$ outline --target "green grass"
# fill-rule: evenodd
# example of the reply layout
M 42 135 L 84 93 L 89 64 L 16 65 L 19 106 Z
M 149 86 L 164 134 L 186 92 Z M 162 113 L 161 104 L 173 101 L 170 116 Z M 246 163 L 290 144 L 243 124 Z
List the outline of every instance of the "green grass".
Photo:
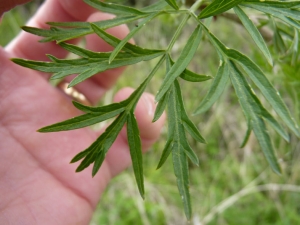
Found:
M 244 149 L 239 148 L 246 130 L 246 123 L 231 85 L 225 92 L 214 106 L 207 112 L 193 118 L 208 143 L 204 145 L 190 141 L 192 147 L 198 155 L 200 160 L 200 167 L 190 166 L 190 188 L 193 206 L 193 217 L 190 223 L 186 222 L 180 197 L 178 192 L 170 158 L 160 170 L 155 170 L 166 139 L 166 128 L 162 132 L 161 137 L 144 157 L 145 187 L 146 191 L 145 202 L 139 195 L 131 167 L 112 181 L 104 194 L 91 222 L 92 225 L 136 225 L 162 225 L 166 224 L 175 225 L 193 224 L 224 225 L 289 225 L 300 224 L 300 141 L 291 133 L 291 144 L 287 143 L 270 129 L 270 133 L 283 171 L 281 176 L 274 174 L 269 167 L 253 135 Z M 211 24 L 213 31 L 228 46 L 236 48 L 249 55 L 267 72 L 268 77 L 280 92 L 295 118 L 299 123 L 300 115 L 300 91 L 300 62 L 293 66 L 283 62 L 277 64 L 273 70 L 267 65 L 266 61 L 249 38 L 248 34 L 239 27 L 219 18 Z M 136 37 L 136 42 L 142 46 L 152 48 L 164 47 L 170 38 L 170 33 L 174 32 L 170 25 L 179 23 L 181 19 L 174 17 L 170 18 L 162 17 L 159 22 L 152 23 Z M 112 100 L 112 94 L 124 86 L 138 87 L 155 64 L 151 62 L 129 67 L 112 91 L 108 92 L 103 101 L 107 103 Z M 219 63 L 216 54 L 207 42 L 203 41 L 199 48 L 199 53 L 189 68 L 200 73 L 214 76 Z M 23 9 L 18 8 L 5 15 L 0 28 L 0 35 L 1 45 L 5 45 L 19 31 L 18 26 L 24 23 Z M 203 98 L 211 82 L 207 82 L 194 84 L 181 82 L 186 107 L 189 114 L 193 112 Z M 147 90 L 152 93 L 156 93 L 164 75 L 164 67 L 152 80 Z M 194 26 L 190 23 L 180 38 L 186 40 Z M 175 45 L 176 50 L 172 54 L 175 60 L 183 46 L 183 40 Z M 237 31 L 240 35 L 231 35 Z

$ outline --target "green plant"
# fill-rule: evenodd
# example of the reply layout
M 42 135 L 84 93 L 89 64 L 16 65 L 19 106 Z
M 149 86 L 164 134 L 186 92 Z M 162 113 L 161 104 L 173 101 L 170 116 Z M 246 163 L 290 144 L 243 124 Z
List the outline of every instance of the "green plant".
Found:
M 299 60 L 299 41 L 298 37 L 300 26 L 300 1 L 285 1 L 231 0 L 197 1 L 188 9 L 174 0 L 158 2 L 141 9 L 132 8 L 127 6 L 101 2 L 97 0 L 85 0 L 86 3 L 102 11 L 116 14 L 117 18 L 92 23 L 80 22 L 48 22 L 53 28 L 46 30 L 30 27 L 22 27 L 26 31 L 44 37 L 41 42 L 55 41 L 63 48 L 79 56 L 79 59 L 59 59 L 49 54 L 50 62 L 40 62 L 21 59 L 11 59 L 16 63 L 22 66 L 49 73 L 53 73 L 52 79 L 61 79 L 72 74 L 78 74 L 71 82 L 69 86 L 73 86 L 100 72 L 126 65 L 134 64 L 160 57 L 159 61 L 144 81 L 129 98 L 121 102 L 98 107 L 88 107 L 74 101 L 74 106 L 86 114 L 65 121 L 42 128 L 39 132 L 53 132 L 77 129 L 117 117 L 100 137 L 89 147 L 74 157 L 71 162 L 82 160 L 76 171 L 81 171 L 94 163 L 92 176 L 97 173 L 109 149 L 123 126 L 127 124 L 128 141 L 133 164 L 134 173 L 141 196 L 144 196 L 143 172 L 141 146 L 138 127 L 134 115 L 134 109 L 140 97 L 155 74 L 165 61 L 166 64 L 166 74 L 157 94 L 156 99 L 158 103 L 153 121 L 157 120 L 167 107 L 168 123 L 168 137 L 159 162 L 157 168 L 161 167 L 172 152 L 174 171 L 187 218 L 191 218 L 191 203 L 189 191 L 189 178 L 188 159 L 198 166 L 199 160 L 187 141 L 186 132 L 190 134 L 195 140 L 201 143 L 206 143 L 198 129 L 189 118 L 184 106 L 179 79 L 190 82 L 203 82 L 213 77 L 194 73 L 186 68 L 193 59 L 198 47 L 204 35 L 217 52 L 220 60 L 218 71 L 207 94 L 195 112 L 196 115 L 207 111 L 221 95 L 230 80 L 236 93 L 248 124 L 248 129 L 241 147 L 245 146 L 252 130 L 255 135 L 267 160 L 274 172 L 280 173 L 280 167 L 276 158 L 271 140 L 266 127 L 265 120 L 288 142 L 289 136 L 279 123 L 263 105 L 252 89 L 252 83 L 257 87 L 287 127 L 299 137 L 300 133 L 298 126 L 291 116 L 281 97 L 266 77 L 261 69 L 250 59 L 239 51 L 227 47 L 215 36 L 210 32 L 209 27 L 213 17 L 220 16 L 227 17 L 242 24 L 249 33 L 269 64 L 273 67 L 273 60 L 264 39 L 268 38 L 267 31 L 272 30 L 274 34 L 273 44 L 276 55 L 276 60 L 283 58 L 294 64 Z M 161 50 L 153 49 L 146 49 L 127 42 L 150 21 L 161 15 L 175 15 L 183 18 L 166 49 Z M 93 52 L 77 46 L 65 43 L 65 41 L 86 35 L 91 33 L 95 33 L 104 40 L 115 48 L 112 52 L 106 53 Z M 194 20 L 195 28 L 178 58 L 173 61 L 171 55 L 174 44 L 189 20 Z M 122 41 L 105 32 L 104 29 L 139 20 L 137 24 Z M 257 24 L 253 23 L 243 9 L 256 16 Z M 226 12 L 232 8 L 235 14 Z M 256 11 L 263 12 L 258 17 Z M 246 74 L 251 81 L 247 81 Z M 204 8 L 198 13 L 199 8 Z M 290 48 L 285 47 L 290 44 Z

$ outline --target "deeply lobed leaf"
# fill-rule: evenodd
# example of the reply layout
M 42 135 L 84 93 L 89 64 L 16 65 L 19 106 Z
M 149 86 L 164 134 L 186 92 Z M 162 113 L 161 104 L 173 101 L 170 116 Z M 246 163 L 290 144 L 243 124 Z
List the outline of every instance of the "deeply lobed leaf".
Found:
M 127 136 L 130 153 L 132 161 L 133 169 L 140 194 L 144 199 L 144 187 L 143 168 L 142 151 L 138 125 L 134 116 L 133 112 L 128 113 L 127 122 Z
M 266 110 L 262 106 L 258 99 L 252 91 L 251 87 L 238 69 L 231 61 L 230 63 L 231 71 L 230 75 L 231 81 L 233 85 L 246 118 L 250 121 L 250 125 L 253 130 L 255 135 L 258 140 L 261 147 L 266 158 L 274 172 L 280 174 L 281 170 L 274 152 L 273 146 L 268 133 L 267 133 L 265 124 L 263 120 L 262 115 L 260 115 L 260 112 Z

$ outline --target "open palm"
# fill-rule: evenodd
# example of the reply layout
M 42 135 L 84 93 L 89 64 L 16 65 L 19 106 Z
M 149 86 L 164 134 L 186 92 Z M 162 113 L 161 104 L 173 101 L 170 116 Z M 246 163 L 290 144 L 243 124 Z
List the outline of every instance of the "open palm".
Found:
M 82 129 L 68 132 L 43 134 L 35 132 L 41 127 L 73 117 L 81 113 L 71 105 L 71 100 L 64 93 L 47 82 L 47 75 L 19 67 L 11 62 L 8 58 L 15 57 L 22 57 L 37 60 L 46 60 L 45 54 L 49 53 L 61 58 L 67 53 L 53 43 L 42 44 L 37 43 L 38 37 L 23 33 L 5 49 L 0 50 L 0 150 L 0 218 L 1 224 L 57 224 L 88 224 L 101 194 L 112 177 L 126 168 L 131 162 L 127 144 L 125 130 L 123 130 L 110 150 L 98 174 L 92 179 L 90 167 L 81 173 L 74 172 L 78 164 L 68 164 L 73 156 L 87 147 L 97 138 L 98 134 L 90 129 Z M 66 1 L 48 0 L 41 8 L 28 24 L 32 26 L 44 27 L 45 21 L 78 21 L 107 19 L 112 15 L 93 13 L 93 9 L 86 5 L 80 0 L 70 0 Z M 136 109 L 136 116 L 139 124 L 143 146 L 145 150 L 158 138 L 164 119 L 164 117 L 154 124 L 151 123 L 154 108 L 153 97 L 149 94 L 144 94 Z M 81 84 L 76 88 L 94 102 L 113 84 L 121 73 L 121 68 L 98 75 Z M 109 46 L 95 36 L 91 35 L 87 37 L 87 48 L 96 51 L 104 51 L 111 50 Z M 127 28 L 123 26 L 111 29 L 110 33 L 121 38 L 126 35 Z M 127 88 L 120 91 L 115 97 L 116 101 L 124 100 L 133 91 Z

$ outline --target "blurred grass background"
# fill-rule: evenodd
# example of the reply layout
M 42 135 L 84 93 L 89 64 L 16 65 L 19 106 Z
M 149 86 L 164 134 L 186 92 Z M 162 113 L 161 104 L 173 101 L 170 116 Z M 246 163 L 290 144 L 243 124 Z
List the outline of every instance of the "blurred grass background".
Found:
M 162 133 L 160 139 L 144 157 L 146 200 L 141 199 L 137 190 L 132 170 L 130 168 L 112 181 L 104 194 L 92 220 L 91 225 L 165 225 L 182 225 L 186 224 L 201 225 L 252 225 L 256 224 L 271 225 L 291 225 L 300 224 L 300 141 L 290 132 L 291 142 L 287 143 L 283 140 L 270 128 L 269 131 L 283 171 L 281 176 L 274 174 L 269 167 L 253 135 L 244 149 L 239 148 L 246 130 L 246 122 L 230 84 L 217 103 L 207 112 L 199 116 L 191 117 L 207 141 L 205 145 L 190 141 L 191 146 L 199 156 L 200 162 L 200 167 L 190 166 L 190 188 L 193 206 L 193 219 L 188 223 L 184 215 L 180 197 L 178 192 L 170 158 L 160 170 L 155 170 L 166 140 L 166 128 Z M 249 56 L 262 67 L 271 81 L 279 91 L 295 118 L 299 123 L 300 115 L 300 64 L 299 59 L 292 67 L 289 61 L 278 58 L 274 68 L 270 68 L 247 34 L 240 26 L 221 17 L 211 23 L 212 32 L 229 46 L 240 50 Z M 165 48 L 176 26 L 181 20 L 181 16 L 161 16 L 146 26 L 135 38 L 136 43 L 146 48 Z M 24 6 L 18 7 L 5 14 L 0 25 L 0 45 L 5 46 L 20 30 L 20 26 L 25 24 L 27 19 L 35 12 L 41 1 L 34 1 Z M 114 88 L 106 94 L 102 102 L 110 102 L 114 93 L 122 87 L 127 86 L 137 87 L 145 78 L 155 64 L 155 60 L 128 67 L 125 73 Z M 189 68 L 196 72 L 213 76 L 215 75 L 219 62 L 215 51 L 204 38 L 197 54 Z M 201 83 L 193 83 L 181 82 L 187 112 L 191 115 L 209 88 L 211 81 Z M 175 60 L 195 25 L 191 23 L 185 29 L 174 48 L 173 56 Z M 155 94 L 165 74 L 162 68 L 152 81 L 147 91 Z M 267 109 L 269 106 L 257 91 L 257 93 Z M 148 1 L 139 1 L 135 4 L 142 5 Z M 271 44 L 271 51 L 275 51 Z

